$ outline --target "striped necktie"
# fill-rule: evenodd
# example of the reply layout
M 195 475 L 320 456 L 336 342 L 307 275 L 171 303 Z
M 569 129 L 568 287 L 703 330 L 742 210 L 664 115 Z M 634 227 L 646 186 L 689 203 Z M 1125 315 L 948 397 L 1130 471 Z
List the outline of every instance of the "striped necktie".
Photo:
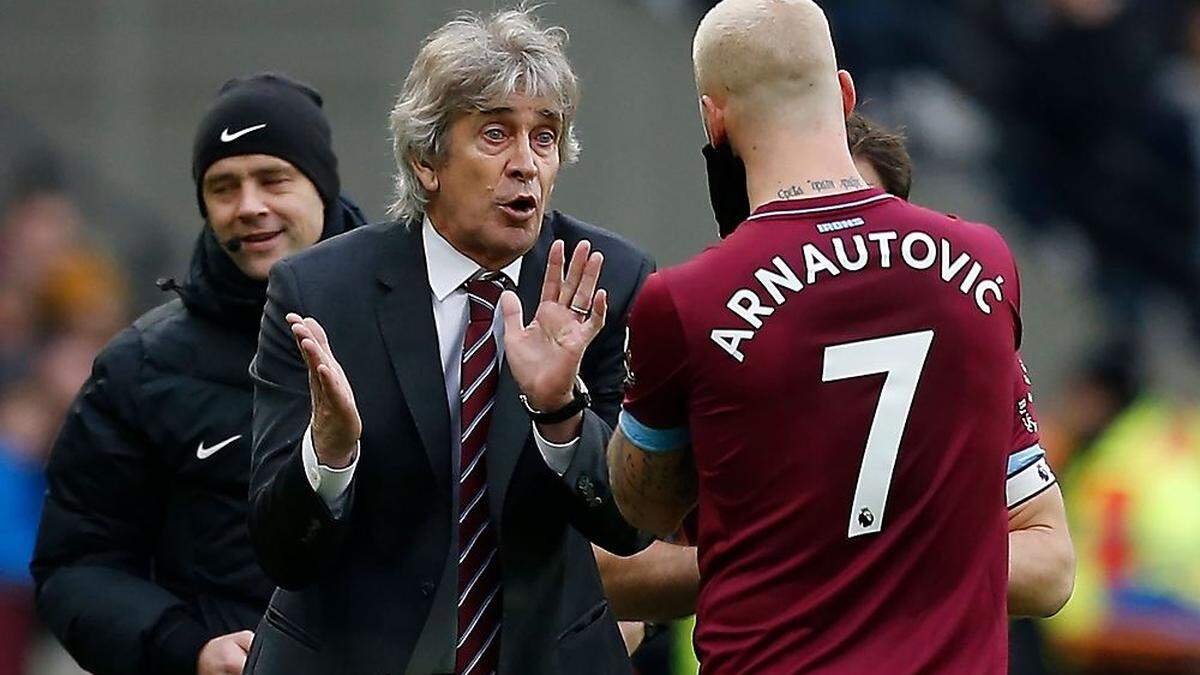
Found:
M 460 385 L 461 403 L 461 444 L 459 490 L 458 633 L 455 672 L 459 675 L 494 673 L 499 663 L 502 594 L 497 534 L 489 512 L 486 465 L 486 444 L 498 378 L 499 362 L 496 342 L 492 327 L 497 303 L 504 286 L 499 273 L 483 273 L 467 282 L 469 319 L 463 342 Z

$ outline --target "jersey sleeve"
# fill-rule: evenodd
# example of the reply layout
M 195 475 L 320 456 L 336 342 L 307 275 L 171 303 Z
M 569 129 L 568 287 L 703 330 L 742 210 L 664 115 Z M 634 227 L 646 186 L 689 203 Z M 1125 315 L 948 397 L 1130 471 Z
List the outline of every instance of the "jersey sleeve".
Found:
M 1045 452 L 1041 446 L 1031 381 L 1028 372 L 1018 353 L 1014 358 L 1013 389 L 1014 393 L 1012 438 L 1009 448 L 1006 487 L 1006 499 L 1008 508 L 1012 509 L 1030 500 L 1057 482 L 1056 478 L 1048 465 Z
M 659 272 L 648 278 L 635 303 L 629 317 L 626 349 L 627 387 L 619 424 L 621 431 L 630 442 L 647 452 L 669 452 L 689 446 L 690 438 L 687 423 L 687 396 L 685 371 L 687 350 L 682 325 L 665 280 Z

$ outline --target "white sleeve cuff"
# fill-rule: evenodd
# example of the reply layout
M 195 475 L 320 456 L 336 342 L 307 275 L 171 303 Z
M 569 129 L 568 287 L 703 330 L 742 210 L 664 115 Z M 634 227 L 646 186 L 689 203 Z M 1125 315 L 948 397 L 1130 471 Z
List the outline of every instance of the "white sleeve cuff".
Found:
M 536 423 L 532 423 L 534 438 L 539 451 L 548 467 L 560 476 L 566 473 L 574 456 L 579 440 L 579 436 L 564 444 L 559 444 L 548 441 L 541 435 Z
M 359 444 L 355 444 L 354 460 L 347 466 L 340 469 L 329 467 L 319 463 L 312 440 L 312 429 L 310 424 L 303 437 L 302 446 L 302 459 L 307 480 L 314 491 L 320 496 L 336 517 L 340 517 L 346 501 L 346 493 L 357 465 L 359 454 Z

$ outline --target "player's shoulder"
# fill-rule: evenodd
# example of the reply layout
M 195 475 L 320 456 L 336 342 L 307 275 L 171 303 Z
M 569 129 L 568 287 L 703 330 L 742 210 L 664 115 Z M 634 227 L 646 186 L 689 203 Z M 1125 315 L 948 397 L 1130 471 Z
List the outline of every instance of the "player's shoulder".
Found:
M 703 251 L 684 261 L 657 270 L 650 275 L 639 292 L 639 298 L 648 294 L 669 297 L 674 290 L 691 289 L 696 290 L 698 282 L 705 279 L 711 280 L 719 275 L 719 269 L 722 263 L 721 256 L 714 255 L 724 242 L 719 242 L 706 247 Z
M 660 311 L 669 309 L 672 313 L 683 306 L 692 306 L 718 288 L 724 288 L 730 272 L 737 262 L 745 259 L 754 248 L 731 242 L 739 233 L 735 231 L 729 238 L 715 241 L 690 258 L 678 263 L 658 269 L 649 276 L 638 293 L 638 304 L 643 308 L 652 307 Z
M 734 275 L 748 264 L 761 264 L 764 254 L 775 250 L 778 241 L 754 223 L 745 222 L 725 238 L 711 242 L 699 252 L 683 261 L 659 270 L 656 275 L 664 293 L 674 289 L 685 289 L 689 295 L 714 285 L 722 285 L 720 281 Z
M 896 206 L 897 224 L 911 234 L 922 233 L 928 236 L 927 245 L 937 248 L 935 255 L 943 256 L 941 267 L 945 275 L 959 260 L 970 261 L 983 266 L 985 276 L 996 276 L 998 284 L 1007 281 L 1010 292 L 1006 294 L 1012 301 L 1014 307 L 1019 308 L 1020 300 L 1019 266 L 1012 250 L 1000 232 L 994 227 L 986 223 L 969 220 L 914 204 L 904 202 Z
M 985 223 L 966 219 L 956 214 L 946 213 L 913 203 L 899 200 L 892 207 L 896 212 L 903 215 L 905 227 L 916 229 L 928 229 L 929 233 L 943 237 L 952 242 L 968 247 L 990 250 L 1011 258 L 1012 253 L 1002 234 L 994 227 Z

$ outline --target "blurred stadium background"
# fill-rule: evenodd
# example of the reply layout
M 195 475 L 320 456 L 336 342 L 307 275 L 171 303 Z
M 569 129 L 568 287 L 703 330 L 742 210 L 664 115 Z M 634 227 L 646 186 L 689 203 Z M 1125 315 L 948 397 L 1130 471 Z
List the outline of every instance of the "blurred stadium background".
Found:
M 855 75 L 864 112 L 906 131 L 916 163 L 915 202 L 1000 227 L 1022 264 L 1026 362 L 1034 375 L 1044 440 L 1063 483 L 1081 564 L 1076 596 L 1057 619 L 1013 626 L 1013 673 L 1200 673 L 1200 340 L 1200 0 L 826 0 L 843 65 Z M 193 128 L 220 83 L 232 76 L 270 68 L 310 82 L 324 94 L 346 189 L 373 219 L 383 219 L 393 171 L 385 115 L 423 35 L 461 9 L 489 9 L 497 3 L 466 0 L 368 0 L 341 4 L 304 0 L 283 3 L 41 0 L 0 0 L 0 571 L 0 675 L 78 673 L 32 617 L 28 562 L 40 505 L 40 466 L 60 419 L 101 345 L 133 316 L 166 299 L 153 285 L 157 277 L 181 274 L 200 222 L 189 172 Z M 690 71 L 690 38 L 705 0 L 559 0 L 542 8 L 543 17 L 571 31 L 570 53 L 584 85 L 578 126 L 584 149 L 581 162 L 559 175 L 556 207 L 627 235 L 667 265 L 684 259 L 715 239 L 699 151 L 703 142 Z M 685 624 L 651 641 L 638 657 L 643 675 L 689 672 Z

